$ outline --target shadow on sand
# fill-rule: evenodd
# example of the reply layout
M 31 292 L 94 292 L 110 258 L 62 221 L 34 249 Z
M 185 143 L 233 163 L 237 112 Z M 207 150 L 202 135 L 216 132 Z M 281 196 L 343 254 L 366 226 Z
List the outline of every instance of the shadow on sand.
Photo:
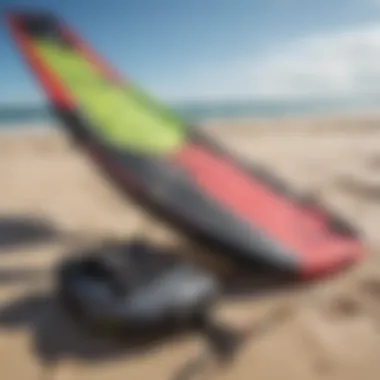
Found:
M 108 337 L 96 336 L 84 327 L 74 322 L 52 296 L 35 294 L 4 306 L 0 312 L 0 328 L 15 329 L 26 327 L 31 329 L 33 333 L 33 349 L 43 365 L 49 367 L 61 360 L 68 358 L 74 358 L 85 361 L 111 360 L 120 355 L 131 357 L 147 351 L 165 340 L 170 339 L 171 335 L 159 332 L 155 335 L 134 337 L 130 340 L 112 339 Z
M 32 333 L 32 342 L 33 350 L 47 372 L 59 361 L 69 358 L 73 358 L 77 360 L 94 362 L 112 360 L 119 356 L 129 359 L 141 354 L 145 354 L 156 347 L 191 331 L 162 331 L 144 336 L 129 336 L 118 339 L 102 336 L 97 336 L 71 319 L 52 294 L 33 294 L 4 305 L 0 310 L 0 329 L 15 329 L 28 328 Z M 266 275 L 255 276 L 252 272 L 248 276 L 237 273 L 221 278 L 224 290 L 220 298 L 236 299 L 266 296 L 284 289 L 284 286 L 290 286 L 295 285 Z M 186 379 L 191 378 L 193 373 L 201 370 L 208 359 L 207 353 L 201 353 L 200 357 L 195 360 L 185 362 L 172 379 Z M 4 274 L 3 281 L 15 281 L 39 275 L 36 273 L 25 271 Z M 269 320 L 265 322 L 265 328 L 254 323 L 249 336 L 255 339 L 266 329 L 271 329 L 267 326 L 277 322 Z
M 26 245 L 50 242 L 62 236 L 62 234 L 56 226 L 54 226 L 52 222 L 42 218 L 31 216 L 7 215 L 0 215 L 0 252 L 7 250 L 25 247 Z
M 158 346 L 169 342 L 191 332 L 190 330 L 173 332 L 169 331 L 158 331 L 153 335 L 126 337 L 117 339 L 108 337 L 96 336 L 84 327 L 73 321 L 55 300 L 51 296 L 35 294 L 4 306 L 0 311 L 0 329 L 15 329 L 28 328 L 32 333 L 32 349 L 42 366 L 42 371 L 44 378 L 48 378 L 49 374 L 54 369 L 54 365 L 65 359 L 72 359 L 89 362 L 95 362 L 113 360 L 117 357 L 122 357 L 126 360 L 130 360 L 138 355 L 150 353 Z M 209 364 L 213 362 L 214 358 L 211 351 L 205 350 L 198 357 L 187 359 L 182 363 L 178 363 L 178 367 L 170 379 L 177 380 L 187 380 L 205 370 Z M 271 331 L 275 324 L 279 323 L 283 316 L 274 315 L 264 321 L 258 322 L 251 326 L 250 331 L 246 334 L 245 341 L 258 338 Z

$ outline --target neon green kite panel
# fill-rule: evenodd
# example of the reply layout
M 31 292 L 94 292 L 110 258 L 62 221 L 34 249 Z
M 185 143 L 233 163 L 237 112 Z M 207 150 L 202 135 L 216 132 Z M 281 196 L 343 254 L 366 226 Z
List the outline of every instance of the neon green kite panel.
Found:
M 122 87 L 112 83 L 101 76 L 94 66 L 74 50 L 50 40 L 38 40 L 37 48 L 49 66 L 67 87 L 78 105 L 80 110 L 95 129 L 106 141 L 120 148 L 129 148 L 152 153 L 168 153 L 178 148 L 185 139 L 185 129 L 180 120 L 155 104 L 151 104 L 144 94 L 131 86 Z

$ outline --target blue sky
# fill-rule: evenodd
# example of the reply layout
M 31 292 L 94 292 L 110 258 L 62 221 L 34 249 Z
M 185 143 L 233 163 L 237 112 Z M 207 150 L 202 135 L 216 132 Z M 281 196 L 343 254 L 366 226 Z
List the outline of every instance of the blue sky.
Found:
M 70 24 L 123 74 L 138 82 L 151 92 L 167 101 L 237 98 L 327 97 L 364 96 L 380 93 L 380 0 L 190 0 L 14 0 L 0 0 L 0 11 L 12 6 L 42 7 L 54 11 Z M 43 96 L 12 45 L 6 27 L 2 21 L 0 31 L 0 103 L 42 103 Z

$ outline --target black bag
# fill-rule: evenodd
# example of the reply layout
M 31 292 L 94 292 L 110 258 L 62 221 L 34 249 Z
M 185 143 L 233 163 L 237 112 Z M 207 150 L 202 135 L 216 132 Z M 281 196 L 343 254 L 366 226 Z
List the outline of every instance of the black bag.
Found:
M 215 277 L 185 260 L 178 255 L 173 255 L 139 241 L 135 241 L 127 244 L 109 244 L 81 253 L 63 261 L 58 267 L 58 289 L 59 299 L 69 313 L 88 327 L 92 327 L 103 332 L 116 332 L 118 337 L 125 337 L 124 333 L 130 334 L 134 337 L 141 335 L 146 336 L 153 332 L 174 332 L 179 329 L 192 328 L 203 333 L 215 358 L 225 365 L 233 359 L 239 348 L 252 335 L 249 330 L 240 332 L 219 324 L 212 320 L 210 310 L 220 296 L 219 284 Z M 189 367 L 185 367 L 179 378 L 187 379 L 202 370 L 208 362 L 208 355 L 203 354 Z M 253 329 L 253 334 L 266 329 L 279 319 L 276 314 Z
M 96 249 L 63 261 L 60 265 L 58 271 L 58 290 L 59 298 L 65 307 L 72 315 L 86 323 L 96 327 L 107 326 L 107 328 L 135 331 L 161 328 L 167 326 L 171 328 L 177 327 L 196 326 L 219 296 L 219 288 L 218 283 L 212 275 L 175 255 L 161 251 L 142 242 L 135 241 L 127 244 L 110 243 Z

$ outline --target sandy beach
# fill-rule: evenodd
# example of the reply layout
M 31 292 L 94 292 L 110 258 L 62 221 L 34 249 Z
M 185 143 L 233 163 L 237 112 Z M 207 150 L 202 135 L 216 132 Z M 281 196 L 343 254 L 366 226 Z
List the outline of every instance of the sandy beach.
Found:
M 266 317 L 281 305 L 288 304 L 292 312 L 280 323 L 247 343 L 232 364 L 225 368 L 212 367 L 200 378 L 220 380 L 312 380 L 316 379 L 349 380 L 379 380 L 380 366 L 380 116 L 351 115 L 343 117 L 290 118 L 237 122 L 215 122 L 203 127 L 207 132 L 247 159 L 257 161 L 272 169 L 297 189 L 315 194 L 324 202 L 347 218 L 362 231 L 368 254 L 360 264 L 341 274 L 314 284 L 285 291 L 275 289 L 269 292 L 255 288 L 250 294 L 227 297 L 218 310 L 220 317 L 238 327 Z M 205 349 L 203 341 L 197 335 L 188 335 L 167 341 L 138 352 L 132 347 L 121 347 L 86 337 L 55 309 L 51 293 L 53 269 L 59 260 L 80 245 L 107 237 L 127 238 L 141 232 L 155 243 L 176 246 L 192 255 L 194 248 L 185 240 L 157 222 L 116 191 L 98 172 L 87 157 L 74 146 L 57 130 L 30 132 L 25 131 L 18 133 L 4 133 L 0 135 L 0 221 L 26 217 L 45 221 L 63 231 L 59 237 L 35 244 L 0 246 L 0 378 L 6 380 L 101 380 L 171 380 L 187 361 L 197 356 Z M 207 265 L 213 266 L 215 258 L 212 254 Z M 217 270 L 225 271 L 222 263 Z

